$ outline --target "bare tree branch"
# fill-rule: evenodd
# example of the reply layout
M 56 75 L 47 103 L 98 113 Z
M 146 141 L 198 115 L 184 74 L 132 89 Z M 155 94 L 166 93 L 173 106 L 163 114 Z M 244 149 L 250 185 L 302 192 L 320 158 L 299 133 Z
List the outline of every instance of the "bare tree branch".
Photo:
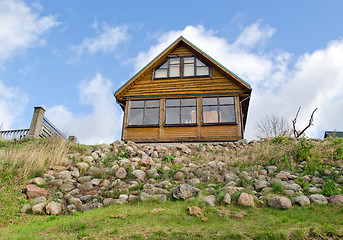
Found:
M 273 115 L 266 115 L 264 118 L 257 122 L 257 137 L 260 139 L 270 137 L 286 136 L 290 136 L 292 132 L 287 120 L 281 117 Z
M 313 122 L 314 118 L 313 119 L 314 114 L 317 110 L 319 108 L 315 108 L 311 115 L 308 125 L 301 131 L 300 132 L 296 130 L 296 121 L 301 108 L 300 106 L 299 108 L 294 119 L 292 120 L 293 126 L 293 130 L 294 136 L 295 138 L 299 138 L 312 124 L 313 126 Z

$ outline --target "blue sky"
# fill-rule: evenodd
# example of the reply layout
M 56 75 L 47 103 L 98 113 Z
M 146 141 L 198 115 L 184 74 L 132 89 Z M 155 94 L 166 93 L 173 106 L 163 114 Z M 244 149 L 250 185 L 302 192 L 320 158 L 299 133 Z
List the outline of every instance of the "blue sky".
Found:
M 122 113 L 112 94 L 148 62 L 178 37 L 182 35 L 253 86 L 253 91 L 245 136 L 250 139 L 256 138 L 256 122 L 268 114 L 279 115 L 289 120 L 293 119 L 298 107 L 302 106 L 298 121 L 299 128 L 306 125 L 314 108 L 318 107 L 315 117 L 314 124 L 307 133 L 310 137 L 322 137 L 324 130 L 342 130 L 343 104 L 343 28 L 342 1 L 178 1 L 167 2 L 155 1 L 124 1 L 50 0 L 40 1 L 0 0 L 0 125 L 4 129 L 29 128 L 34 106 L 43 106 L 47 111 L 46 115 L 58 127 L 70 135 L 76 135 L 81 143 L 93 144 L 120 139 L 122 119 Z

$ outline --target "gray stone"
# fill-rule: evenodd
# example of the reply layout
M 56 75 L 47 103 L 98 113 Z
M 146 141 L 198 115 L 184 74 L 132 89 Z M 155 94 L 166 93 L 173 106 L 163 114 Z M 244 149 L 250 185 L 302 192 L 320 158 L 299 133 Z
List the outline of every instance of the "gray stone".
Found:
M 40 177 L 37 177 L 33 179 L 29 182 L 32 183 L 33 183 L 39 186 L 46 185 L 47 181 L 46 183 L 46 180 Z
M 41 196 L 37 197 L 31 200 L 31 203 L 34 205 L 40 203 L 46 203 L 47 201 L 47 200 L 44 196 Z
M 115 173 L 115 177 L 120 179 L 124 179 L 126 177 L 127 173 L 127 171 L 122 167 L 120 167 Z
M 65 192 L 64 193 L 72 191 L 74 188 L 75 190 L 75 187 L 73 183 L 68 181 L 68 182 L 65 183 L 60 186 L 60 187 L 61 192 Z
M 328 202 L 326 198 L 326 197 L 321 194 L 313 194 L 309 196 L 309 200 L 310 199 L 312 203 L 316 203 L 322 205 L 326 205 Z
M 93 190 L 93 186 L 91 182 L 86 182 L 82 184 L 79 188 L 81 192 L 87 192 Z
M 92 178 L 92 176 L 82 176 L 84 177 L 80 177 L 76 180 L 80 183 L 90 182 Z
M 92 199 L 92 195 L 88 194 L 87 195 L 81 196 L 80 199 L 83 203 L 86 203 L 91 201 Z
M 84 171 L 88 170 L 89 166 L 90 167 L 88 163 L 84 162 L 81 162 L 76 164 L 78 168 L 82 171 Z
M 201 183 L 199 179 L 197 178 L 191 178 L 193 179 L 189 180 L 189 184 L 193 186 L 197 186 Z
M 225 193 L 224 197 L 223 195 L 223 201 L 222 199 L 223 203 L 228 204 L 232 203 L 231 202 L 231 197 L 229 193 Z
M 275 177 L 275 178 L 286 181 L 288 180 L 288 176 L 291 175 L 289 173 L 284 171 L 280 171 Z
M 68 211 L 72 214 L 75 214 L 77 211 L 77 209 L 75 205 L 71 204 L 67 206 Z
M 90 183 L 95 186 L 99 186 L 101 181 L 101 179 L 95 178 L 91 180 Z
M 57 178 L 65 180 L 70 179 L 72 179 L 72 176 L 70 172 L 66 170 L 64 171 L 62 171 L 57 174 Z
M 81 161 L 86 163 L 91 164 L 93 161 L 94 160 L 92 156 L 83 156 L 82 158 L 81 156 Z
M 31 211 L 31 205 L 27 203 L 26 205 L 25 203 L 21 209 L 22 214 L 23 213 L 27 213 Z
M 43 176 L 46 181 L 50 181 L 55 179 L 56 178 L 52 175 L 48 174 L 44 174 Z
M 35 214 L 42 214 L 46 213 L 44 212 L 45 206 L 48 204 L 44 203 L 39 203 L 35 205 L 32 207 L 32 212 Z
M 306 196 L 302 195 L 300 196 L 296 196 L 298 197 L 294 198 L 294 204 L 301 206 L 309 206 L 310 204 L 310 199 Z
M 185 199 L 196 196 L 199 191 L 200 191 L 199 189 L 187 184 L 179 184 L 174 190 L 172 194 L 172 196 L 176 199 Z
M 111 198 L 105 198 L 103 201 L 103 205 L 106 206 L 107 206 L 111 205 L 115 203 L 115 199 Z
M 82 205 L 82 201 L 78 198 L 72 197 L 68 200 L 69 204 L 72 204 L 76 206 L 76 207 L 80 207 Z
M 62 205 L 59 203 L 53 201 L 49 203 L 46 207 L 46 213 L 49 215 L 60 215 L 62 212 Z
M 285 185 L 285 189 L 294 190 L 292 191 L 298 192 L 303 190 L 300 185 L 299 185 L 295 183 L 291 183 L 293 184 L 289 184 Z
M 149 201 L 153 200 L 162 201 L 166 201 L 167 199 L 167 198 L 165 194 L 161 194 L 151 195 L 144 192 L 142 192 L 139 196 L 140 200 L 143 201 Z
M 243 192 L 242 192 L 239 197 L 238 200 L 238 204 L 242 206 L 253 207 L 255 207 L 254 198 L 253 196 L 247 193 Z
M 131 173 L 134 177 L 144 179 L 146 175 L 146 173 L 144 171 L 140 170 L 133 170 Z
M 158 186 L 166 189 L 170 188 L 172 185 L 169 181 L 165 180 L 166 181 L 162 181 L 162 182 L 158 184 Z
M 269 206 L 273 208 L 284 209 L 288 209 L 292 207 L 292 203 L 291 202 L 287 197 L 281 196 L 272 196 L 274 197 L 270 197 L 267 202 Z
M 173 179 L 177 181 L 182 181 L 184 178 L 185 174 L 184 173 L 179 171 L 180 172 L 177 172 L 174 174 Z
M 275 166 L 268 166 L 266 167 L 268 174 L 270 174 L 274 173 L 277 169 L 277 167 Z
M 72 177 L 77 178 L 81 175 L 80 174 L 78 170 L 75 170 L 70 172 L 72 176 Z
M 216 196 L 214 195 L 211 195 L 207 196 L 202 200 L 206 203 L 204 204 L 208 204 L 208 205 L 213 207 L 214 206 L 216 205 Z
M 100 176 L 102 172 L 100 168 L 93 166 L 91 166 L 88 170 L 89 175 L 94 176 Z

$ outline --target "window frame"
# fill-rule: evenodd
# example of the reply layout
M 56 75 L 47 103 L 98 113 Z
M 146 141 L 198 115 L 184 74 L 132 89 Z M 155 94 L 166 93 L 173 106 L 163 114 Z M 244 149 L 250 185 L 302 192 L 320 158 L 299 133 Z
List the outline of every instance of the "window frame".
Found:
M 164 100 L 164 117 L 163 126 L 167 126 L 165 127 L 171 126 L 169 127 L 176 126 L 197 126 L 198 124 L 198 103 L 197 98 L 167 98 L 165 99 Z M 195 114 L 196 118 L 195 119 L 195 123 L 182 123 L 182 107 L 186 108 L 189 107 L 194 107 L 195 109 Z M 173 123 L 171 124 L 166 122 L 167 120 L 167 109 L 169 108 L 178 108 L 180 112 L 179 115 L 179 123 Z M 195 105 L 191 106 L 185 105 L 187 106 L 182 106 L 182 100 L 186 100 L 184 99 L 194 99 L 195 101 Z M 167 100 L 178 100 L 180 101 L 180 105 L 178 106 L 171 106 L 167 107 Z
M 158 66 L 153 69 L 152 80 L 166 79 L 185 78 L 195 78 L 208 77 L 212 78 L 212 69 L 210 65 L 206 62 L 203 62 L 200 58 L 195 55 L 185 55 L 183 56 L 174 56 L 166 57 Z M 188 76 L 184 76 L 185 68 L 184 58 L 193 58 L 194 74 L 195 75 Z M 175 64 L 170 64 L 170 59 L 173 59 L 178 58 L 179 60 L 179 76 L 174 77 L 173 75 L 171 78 L 170 73 L 171 65 L 177 65 Z M 166 62 L 167 64 L 167 77 L 156 77 L 156 73 Z M 197 74 L 198 68 L 202 68 L 200 67 L 207 67 L 208 69 L 208 74 L 206 75 L 199 75 Z M 204 64 L 206 66 L 197 66 L 197 60 Z M 188 64 L 190 63 L 185 63 Z
M 160 64 L 156 67 L 154 68 L 153 75 L 153 80 L 156 79 L 163 79 L 178 78 L 182 78 L 182 70 L 181 72 L 182 64 L 182 57 L 176 56 L 174 57 L 168 57 Z M 170 63 L 170 59 L 173 59 L 178 58 L 179 60 L 179 76 L 171 77 L 170 76 L 170 66 L 173 65 L 178 65 L 176 64 L 172 64 Z M 166 62 L 167 64 L 167 77 L 156 77 L 156 71 L 165 64 Z
M 135 100 L 129 100 L 128 112 L 126 113 L 128 114 L 126 122 L 126 126 L 129 127 L 159 127 L 160 125 L 161 104 L 161 99 L 139 99 Z M 143 109 L 143 117 L 142 124 L 130 124 L 130 109 Z M 144 124 L 146 117 L 146 110 L 149 109 L 158 109 L 158 119 L 157 124 Z M 157 101 L 159 102 L 159 106 L 157 107 L 147 107 L 145 103 L 149 101 Z M 143 106 L 144 107 L 134 107 L 132 108 L 131 105 L 132 102 L 137 102 L 140 101 L 144 103 Z
M 217 96 L 215 97 L 202 97 L 201 100 L 201 124 L 202 126 L 221 125 L 236 125 L 237 123 L 236 101 L 236 100 L 235 96 Z M 233 106 L 234 112 L 234 121 L 232 122 L 220 122 L 220 106 Z M 217 114 L 218 122 L 205 123 L 204 120 L 204 107 L 208 107 L 206 106 L 216 106 L 217 108 Z M 224 98 L 228 97 L 231 97 L 233 99 L 233 103 L 231 104 L 220 104 L 219 98 Z M 207 99 L 205 98 L 215 98 L 217 102 L 217 105 L 211 104 L 204 105 L 204 103 L 203 99 Z

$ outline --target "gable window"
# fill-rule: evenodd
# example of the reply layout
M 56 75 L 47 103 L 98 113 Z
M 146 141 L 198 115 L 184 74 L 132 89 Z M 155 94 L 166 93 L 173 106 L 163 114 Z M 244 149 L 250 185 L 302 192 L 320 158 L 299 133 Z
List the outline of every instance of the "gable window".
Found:
M 234 97 L 214 97 L 210 98 L 203 98 L 202 101 L 202 123 L 205 124 L 210 124 L 231 123 L 236 123 L 235 102 Z
M 179 57 L 176 57 L 172 58 L 168 58 L 166 62 L 161 65 L 160 67 L 155 70 L 155 78 L 165 78 L 180 77 L 180 66 L 181 60 Z
M 191 77 L 195 77 L 210 76 L 210 67 L 201 61 L 197 58 L 193 56 L 186 56 L 184 57 L 173 57 L 167 58 L 165 62 L 164 62 L 158 67 L 154 71 L 154 78 L 157 79 L 170 78 Z
M 159 124 L 160 108 L 160 100 L 143 100 L 135 101 L 137 100 L 133 101 L 129 101 L 128 122 L 128 126 L 158 126 Z
M 209 76 L 210 74 L 209 70 L 209 66 L 208 66 L 201 61 L 195 57 L 184 57 L 183 60 L 184 63 L 183 67 L 183 76 L 185 77 L 189 77 L 198 76 L 196 77 L 203 76 Z
M 197 99 L 194 98 L 190 99 L 166 99 L 165 102 L 165 124 L 168 125 L 181 125 L 196 124 L 197 122 L 197 105 L 196 100 Z

